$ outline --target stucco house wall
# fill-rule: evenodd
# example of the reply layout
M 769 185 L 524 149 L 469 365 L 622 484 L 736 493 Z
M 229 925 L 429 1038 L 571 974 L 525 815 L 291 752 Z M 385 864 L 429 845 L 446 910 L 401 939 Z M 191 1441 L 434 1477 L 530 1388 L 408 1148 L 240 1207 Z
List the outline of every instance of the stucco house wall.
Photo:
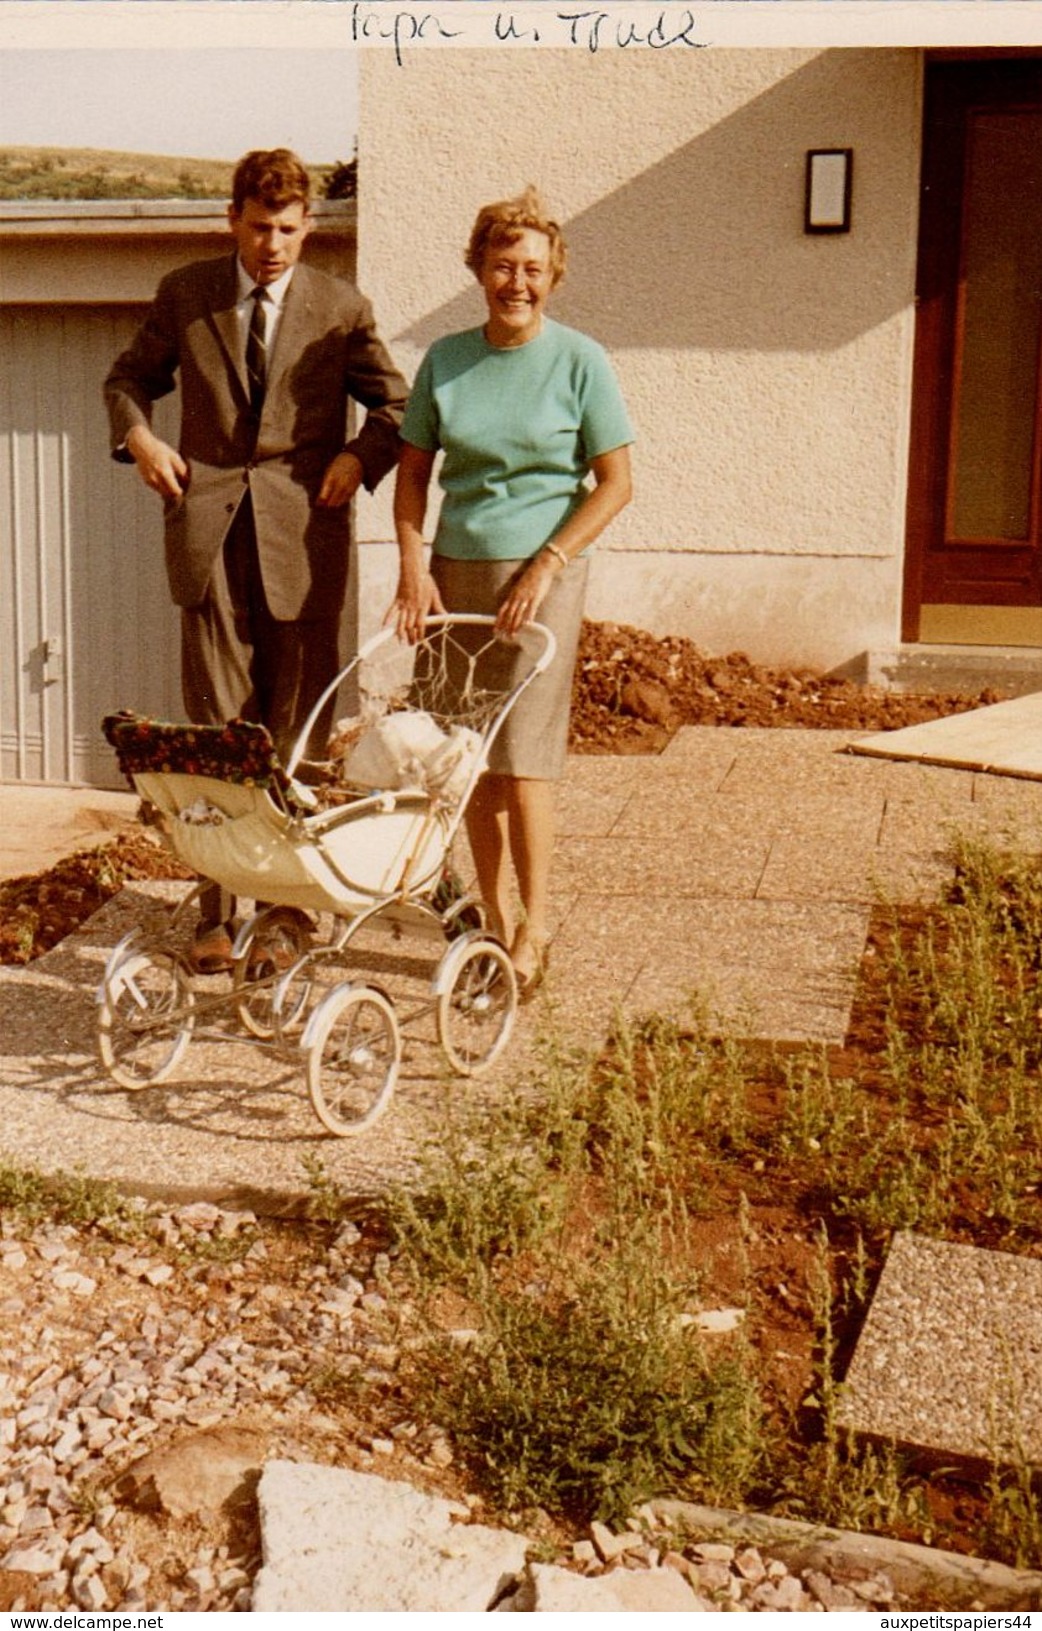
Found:
M 913 332 L 923 53 L 907 49 L 641 51 L 605 53 L 512 48 L 415 52 L 399 67 L 390 52 L 364 52 L 361 63 L 359 281 L 372 295 L 395 357 L 409 375 L 434 337 L 482 321 L 482 299 L 461 259 L 475 209 L 534 181 L 566 229 L 572 259 L 553 314 L 595 335 L 613 358 L 637 427 L 636 500 L 597 548 L 589 614 L 689 636 L 709 651 L 745 650 L 757 660 L 838 665 L 898 640 Z M 852 232 L 841 236 L 806 236 L 803 231 L 804 155 L 817 146 L 854 148 Z M 383 611 L 394 581 L 390 502 L 386 493 L 360 507 L 363 617 Z

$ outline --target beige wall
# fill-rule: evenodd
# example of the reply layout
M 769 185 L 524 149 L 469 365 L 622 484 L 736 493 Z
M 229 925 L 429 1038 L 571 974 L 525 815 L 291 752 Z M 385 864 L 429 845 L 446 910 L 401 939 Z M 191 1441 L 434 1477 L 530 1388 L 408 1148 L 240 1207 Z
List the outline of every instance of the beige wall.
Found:
M 742 648 L 760 660 L 838 665 L 864 650 L 892 645 L 898 637 L 917 212 L 921 52 L 877 49 L 602 53 L 513 49 L 415 52 L 398 68 L 389 52 L 364 53 L 361 74 L 359 275 L 400 364 L 410 374 L 435 336 L 480 321 L 484 308 L 460 256 L 476 207 L 535 181 L 567 229 L 572 265 L 553 312 L 600 339 L 613 358 L 637 427 L 636 500 L 598 549 L 590 605 L 592 615 L 687 635 L 710 652 Z M 805 150 L 833 145 L 855 149 L 853 231 L 842 237 L 807 237 L 802 230 Z M 362 506 L 363 602 L 381 610 L 394 580 L 387 492 Z
M 0 201 L 0 305 L 89 305 L 150 302 L 161 277 L 187 262 L 232 252 L 225 205 L 222 201 L 14 201 Z M 316 226 L 306 249 L 312 263 L 338 275 L 353 277 L 355 260 L 355 208 L 352 202 L 315 203 Z

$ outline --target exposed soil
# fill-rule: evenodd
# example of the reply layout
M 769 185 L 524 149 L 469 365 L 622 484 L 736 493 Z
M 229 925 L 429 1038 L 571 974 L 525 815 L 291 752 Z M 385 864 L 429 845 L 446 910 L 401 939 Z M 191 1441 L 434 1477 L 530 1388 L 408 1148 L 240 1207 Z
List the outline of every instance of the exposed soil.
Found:
M 572 703 L 572 749 L 581 753 L 640 753 L 660 751 L 675 731 L 683 725 L 873 731 L 898 728 L 998 702 L 1003 693 L 989 688 L 972 695 L 957 693 L 906 694 L 861 684 L 810 668 L 775 668 L 756 664 L 740 652 L 721 657 L 707 656 L 689 640 L 679 637 L 656 638 L 628 625 L 584 623 Z

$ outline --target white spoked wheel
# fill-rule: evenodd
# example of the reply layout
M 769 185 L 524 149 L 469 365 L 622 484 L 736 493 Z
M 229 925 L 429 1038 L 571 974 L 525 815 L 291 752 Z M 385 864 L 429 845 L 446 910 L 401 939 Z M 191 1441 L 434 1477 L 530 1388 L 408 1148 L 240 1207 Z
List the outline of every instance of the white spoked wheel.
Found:
M 279 1021 L 273 1009 L 280 979 L 307 951 L 310 941 L 308 928 L 302 916 L 276 909 L 257 918 L 256 930 L 242 956 L 236 959 L 233 977 L 238 1015 L 244 1026 L 258 1039 L 268 1041 L 280 1033 Z M 284 1020 L 291 1010 L 283 1008 Z
M 317 986 L 314 974 L 315 958 L 306 954 L 278 980 L 271 994 L 271 1013 L 275 1036 L 280 1043 L 289 1043 L 303 1031 Z
M 307 1049 L 307 1082 L 313 1108 L 326 1129 L 337 1137 L 354 1135 L 369 1127 L 384 1111 L 393 1092 L 401 1059 L 402 1045 L 397 1017 L 391 1001 L 377 987 L 341 984 L 333 989 L 311 1017 L 302 1044 Z
M 480 935 L 459 941 L 448 950 L 436 977 L 437 998 L 436 1019 L 439 1042 L 452 1069 L 461 1075 L 474 1076 L 490 1066 L 506 1045 L 512 1032 L 517 1008 L 516 976 L 507 951 L 500 942 Z
M 113 1080 L 127 1089 L 135 1090 L 167 1080 L 179 1062 L 191 1038 L 195 1020 L 194 995 L 187 972 L 176 956 L 160 951 L 132 951 L 109 971 L 99 994 L 98 1043 L 100 1059 Z

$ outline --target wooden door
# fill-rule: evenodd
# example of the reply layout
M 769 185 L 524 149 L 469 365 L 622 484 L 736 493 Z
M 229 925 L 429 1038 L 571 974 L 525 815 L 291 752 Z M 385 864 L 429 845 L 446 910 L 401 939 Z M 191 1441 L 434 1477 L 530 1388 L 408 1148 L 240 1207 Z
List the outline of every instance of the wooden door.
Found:
M 923 605 L 1042 608 L 1042 494 L 1040 490 L 1042 289 L 1042 60 L 927 63 L 922 198 L 903 633 L 906 640 L 919 639 Z

